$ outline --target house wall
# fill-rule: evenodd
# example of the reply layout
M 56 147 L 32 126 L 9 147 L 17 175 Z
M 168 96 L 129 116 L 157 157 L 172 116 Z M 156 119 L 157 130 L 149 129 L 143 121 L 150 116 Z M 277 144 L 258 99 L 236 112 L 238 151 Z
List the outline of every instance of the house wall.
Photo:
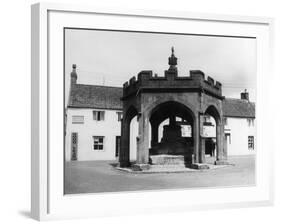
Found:
M 105 112 L 105 116 L 103 121 L 99 121 L 93 120 L 93 109 L 67 109 L 67 124 L 66 128 L 65 155 L 67 161 L 69 161 L 71 157 L 71 132 L 78 132 L 78 145 L 77 156 L 79 161 L 92 160 L 116 160 L 115 154 L 116 140 L 116 136 L 120 136 L 121 132 L 121 123 L 122 122 L 118 121 L 117 111 L 113 110 L 101 110 Z M 104 136 L 104 150 L 93 150 L 93 136 Z M 84 116 L 84 124 L 72 124 L 72 115 L 80 115 Z
M 117 112 L 121 112 L 123 111 L 111 110 L 104 110 L 96 109 L 100 111 L 105 111 L 105 115 L 104 120 L 100 121 L 93 120 L 93 113 L 94 109 L 68 108 L 67 111 L 66 133 L 65 144 L 65 157 L 66 161 L 70 161 L 71 157 L 71 133 L 75 132 L 78 133 L 78 145 L 77 156 L 78 161 L 97 160 L 114 160 L 118 161 L 118 157 L 115 157 L 116 143 L 116 136 L 121 136 L 121 123 L 118 119 Z M 136 117 L 131 121 L 130 151 L 130 160 L 132 161 L 136 160 L 136 138 L 138 134 L 138 123 Z M 93 136 L 104 136 L 104 150 L 93 150 Z M 76 116 L 84 116 L 84 124 L 72 124 L 72 116 Z
M 225 126 L 225 133 L 230 133 L 230 138 L 227 139 L 228 154 L 229 156 L 234 155 L 248 155 L 255 154 L 257 149 L 256 148 L 256 133 L 255 122 L 254 120 L 254 124 L 249 125 L 247 119 L 248 118 L 234 118 L 228 117 L 227 119 L 227 123 Z M 248 149 L 248 136 L 254 136 L 254 149 Z

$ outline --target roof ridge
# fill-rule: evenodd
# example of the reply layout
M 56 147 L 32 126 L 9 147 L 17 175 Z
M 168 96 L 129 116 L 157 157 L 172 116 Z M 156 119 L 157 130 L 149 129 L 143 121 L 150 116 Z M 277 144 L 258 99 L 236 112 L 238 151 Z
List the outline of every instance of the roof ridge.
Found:
M 75 85 L 86 86 L 98 87 L 109 88 L 115 88 L 122 89 L 122 87 L 111 86 L 99 85 L 85 84 L 78 84 L 78 83 Z
M 244 102 L 251 103 L 255 104 L 255 102 L 249 101 L 244 99 L 236 98 L 232 98 L 226 97 L 225 100 L 231 100 L 240 101 Z

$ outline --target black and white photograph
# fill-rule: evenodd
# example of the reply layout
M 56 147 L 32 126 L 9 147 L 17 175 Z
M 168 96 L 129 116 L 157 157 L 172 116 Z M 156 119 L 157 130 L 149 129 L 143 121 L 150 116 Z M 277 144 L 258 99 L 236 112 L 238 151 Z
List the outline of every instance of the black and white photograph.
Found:
M 203 35 L 188 33 L 167 33 L 88 29 L 76 28 L 64 28 L 64 110 L 65 114 L 64 141 L 64 194 L 120 192 L 156 190 L 215 188 L 246 186 L 254 186 L 256 173 L 256 116 L 255 112 L 256 92 L 256 38 L 250 37 Z

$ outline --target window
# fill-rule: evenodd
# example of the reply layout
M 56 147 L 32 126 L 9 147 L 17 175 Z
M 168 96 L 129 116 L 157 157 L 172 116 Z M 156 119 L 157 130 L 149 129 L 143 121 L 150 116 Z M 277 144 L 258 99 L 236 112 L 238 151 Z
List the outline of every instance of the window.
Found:
M 81 116 L 75 115 L 73 116 L 72 117 L 72 124 L 83 124 L 84 122 L 84 116 Z
M 105 111 L 93 111 L 93 120 L 100 121 L 104 120 Z
M 250 126 L 254 126 L 254 119 L 250 118 L 248 119 L 247 120 L 249 128 Z
M 118 121 L 121 121 L 122 117 L 122 112 L 117 112 Z
M 254 150 L 254 136 L 248 136 L 248 149 L 250 150 Z
M 104 136 L 93 136 L 93 143 L 94 141 L 93 148 L 95 150 L 104 150 Z
M 225 133 L 225 137 L 226 143 L 231 144 L 231 134 L 229 133 Z

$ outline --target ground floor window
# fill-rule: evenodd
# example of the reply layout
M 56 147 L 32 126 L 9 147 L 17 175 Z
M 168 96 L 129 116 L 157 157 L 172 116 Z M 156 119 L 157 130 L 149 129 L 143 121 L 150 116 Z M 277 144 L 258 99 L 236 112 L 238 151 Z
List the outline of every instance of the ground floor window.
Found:
M 93 136 L 93 149 L 96 150 L 104 150 L 104 136 Z
M 254 148 L 254 136 L 248 136 L 248 148 L 249 150 L 253 150 Z

